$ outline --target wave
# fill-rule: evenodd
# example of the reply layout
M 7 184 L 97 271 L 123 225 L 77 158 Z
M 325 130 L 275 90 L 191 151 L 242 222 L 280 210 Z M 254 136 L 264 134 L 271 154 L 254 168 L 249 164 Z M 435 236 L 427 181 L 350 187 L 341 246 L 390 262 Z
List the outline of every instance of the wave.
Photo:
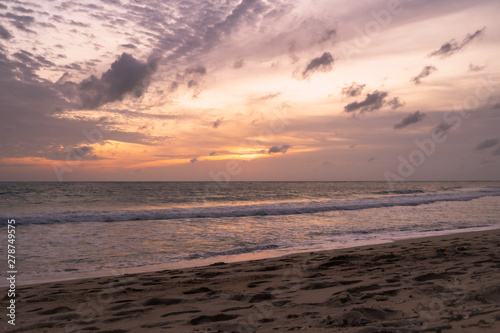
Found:
M 486 188 L 481 190 L 469 191 L 417 194 L 405 194 L 394 196 L 375 197 L 346 200 L 303 201 L 297 202 L 281 202 L 261 204 L 239 205 L 224 205 L 218 206 L 160 209 L 138 210 L 104 210 L 56 211 L 16 214 L 0 214 L 0 224 L 6 224 L 7 219 L 16 219 L 17 224 L 46 224 L 76 222 L 109 222 L 184 219 L 261 216 L 306 214 L 333 211 L 350 210 L 402 206 L 415 206 L 444 201 L 467 201 L 487 196 L 500 196 L 500 188 Z
M 393 191 L 383 191 L 373 192 L 373 194 L 383 195 L 392 194 L 411 194 L 420 193 L 424 193 L 424 191 L 420 190 L 395 190 Z

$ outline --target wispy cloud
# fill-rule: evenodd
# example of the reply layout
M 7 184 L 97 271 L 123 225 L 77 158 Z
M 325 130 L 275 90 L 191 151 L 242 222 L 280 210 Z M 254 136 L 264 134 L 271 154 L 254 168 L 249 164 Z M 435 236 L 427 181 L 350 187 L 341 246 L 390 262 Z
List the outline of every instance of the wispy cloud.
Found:
M 364 84 L 359 84 L 355 82 L 353 82 L 348 86 L 346 85 L 342 88 L 341 93 L 343 95 L 349 97 L 355 97 L 360 95 L 366 85 Z
M 218 128 L 221 124 L 223 120 L 223 118 L 218 118 L 212 125 L 213 128 Z
M 490 148 L 495 146 L 499 144 L 500 142 L 500 140 L 497 138 L 490 138 L 492 139 L 487 139 L 479 143 L 475 148 L 475 150 L 482 150 Z
M 471 34 L 467 34 L 467 36 L 460 43 L 453 39 L 448 42 L 444 43 L 438 50 L 432 52 L 429 56 L 438 56 L 442 58 L 448 57 L 457 52 L 461 50 L 467 45 L 475 39 L 484 34 L 485 28 L 484 26 L 482 29 L 478 30 Z
M 412 124 L 422 121 L 425 115 L 425 114 L 419 111 L 415 111 L 414 113 L 409 114 L 405 117 L 398 123 L 394 125 L 394 129 L 400 129 Z
M 437 68 L 431 65 L 426 65 L 419 74 L 411 79 L 416 85 L 420 84 L 422 79 L 427 77 L 434 72 L 437 71 Z

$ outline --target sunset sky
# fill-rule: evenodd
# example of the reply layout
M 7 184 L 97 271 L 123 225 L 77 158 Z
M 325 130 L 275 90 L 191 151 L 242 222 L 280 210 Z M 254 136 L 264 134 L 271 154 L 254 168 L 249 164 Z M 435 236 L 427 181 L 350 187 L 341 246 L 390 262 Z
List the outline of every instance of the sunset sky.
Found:
M 500 180 L 500 1 L 439 0 L 357 0 L 258 0 L 162 1 L 158 0 L 22 1 L 0 0 L 0 180 L 221 180 Z

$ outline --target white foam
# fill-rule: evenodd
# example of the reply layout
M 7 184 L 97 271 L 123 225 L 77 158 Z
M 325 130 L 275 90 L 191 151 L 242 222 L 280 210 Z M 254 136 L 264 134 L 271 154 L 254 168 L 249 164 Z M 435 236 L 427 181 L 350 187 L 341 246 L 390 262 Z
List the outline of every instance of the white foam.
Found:
M 415 206 L 444 201 L 467 201 L 487 196 L 500 196 L 500 188 L 486 188 L 472 191 L 461 191 L 419 194 L 408 194 L 391 196 L 359 198 L 348 200 L 337 199 L 333 200 L 267 203 L 263 204 L 239 205 L 225 205 L 205 207 L 195 207 L 140 210 L 98 210 L 57 211 L 17 214 L 16 216 L 0 214 L 0 220 L 5 222 L 9 218 L 15 218 L 23 224 L 44 224 L 78 222 L 109 222 L 184 219 L 235 217 L 305 214 L 341 210 L 355 210 L 373 208 L 401 206 Z

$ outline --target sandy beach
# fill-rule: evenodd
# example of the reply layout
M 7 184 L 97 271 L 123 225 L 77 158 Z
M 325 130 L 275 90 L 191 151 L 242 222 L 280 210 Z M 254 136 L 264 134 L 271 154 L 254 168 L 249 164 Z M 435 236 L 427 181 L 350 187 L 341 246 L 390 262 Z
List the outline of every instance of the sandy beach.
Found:
M 497 332 L 500 328 L 500 229 L 398 241 L 394 243 L 337 250 L 287 255 L 283 257 L 235 263 L 216 263 L 209 266 L 99 278 L 75 280 L 17 287 L 16 302 L 16 326 L 6 325 L 8 332 L 271 332 L 301 331 L 312 332 Z M 3 297 L 3 307 L 5 311 L 7 297 Z M 7 295 L 6 288 L 2 288 L 2 294 Z

